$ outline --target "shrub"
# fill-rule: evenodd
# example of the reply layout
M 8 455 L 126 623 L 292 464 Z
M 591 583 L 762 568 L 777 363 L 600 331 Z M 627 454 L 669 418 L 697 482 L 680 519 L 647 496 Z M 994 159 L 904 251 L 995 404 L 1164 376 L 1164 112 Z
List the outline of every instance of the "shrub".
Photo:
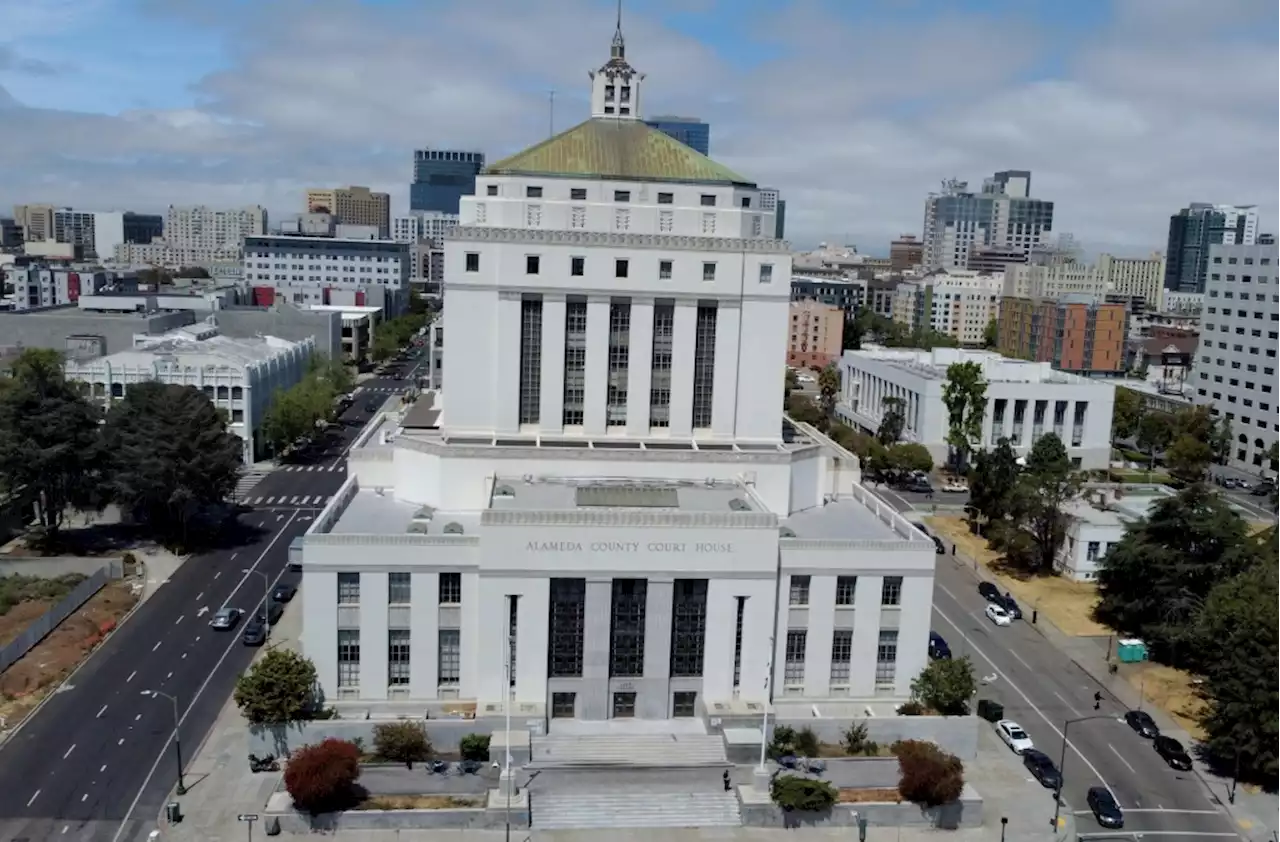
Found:
M 795 730 L 789 726 L 783 725 L 775 725 L 767 754 L 773 759 L 794 753 L 796 735 Z
M 424 723 L 406 720 L 379 724 L 374 729 L 374 746 L 376 755 L 384 759 L 404 763 L 411 769 L 413 763 L 427 760 L 431 755 L 432 748 Z
M 770 787 L 771 800 L 785 811 L 823 812 L 830 809 L 838 800 L 838 792 L 833 785 L 825 781 L 800 777 L 795 775 L 781 775 L 774 778 Z
M 972 664 L 967 655 L 963 657 L 932 661 L 911 683 L 912 692 L 925 706 L 944 715 L 965 715 L 968 711 L 968 702 L 977 690 Z
M 359 762 L 360 750 L 351 742 L 331 738 L 314 745 L 303 746 L 294 752 L 288 762 L 284 777 L 285 785 L 297 808 L 312 814 L 330 812 L 347 808 L 355 802 L 356 794 L 354 785 L 360 774 Z
M 964 787 L 963 766 L 958 758 L 941 750 L 931 742 L 908 740 L 895 743 L 893 749 L 899 760 L 900 771 L 899 792 L 903 799 L 928 807 L 939 806 L 954 802 L 959 799 Z
M 923 703 L 915 699 L 911 699 L 899 706 L 897 710 L 898 714 L 904 716 L 920 716 L 927 714 L 927 709 Z
M 460 753 L 463 760 L 469 760 L 481 762 L 488 762 L 491 736 L 486 734 L 478 734 L 472 733 L 464 736 L 460 742 Z
M 854 756 L 877 756 L 881 750 L 878 743 L 868 738 L 867 725 L 859 723 L 851 723 L 848 729 L 843 733 L 841 743 L 847 755 Z

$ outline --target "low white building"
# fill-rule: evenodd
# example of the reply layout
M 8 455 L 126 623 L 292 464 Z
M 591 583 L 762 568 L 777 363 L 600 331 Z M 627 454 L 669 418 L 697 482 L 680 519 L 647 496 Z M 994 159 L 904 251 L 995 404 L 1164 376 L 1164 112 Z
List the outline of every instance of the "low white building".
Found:
M 903 440 L 924 444 L 939 465 L 948 458 L 948 414 L 942 398 L 948 365 L 970 361 L 980 364 L 987 382 L 986 405 L 981 447 L 990 448 L 1005 436 L 1019 455 L 1027 455 L 1034 441 L 1047 431 L 1058 434 L 1075 466 L 1084 469 L 1106 468 L 1109 463 L 1115 385 L 1054 370 L 1050 363 L 1015 360 L 993 352 L 943 348 L 931 350 L 873 348 L 844 352 L 839 363 L 842 385 L 835 411 L 845 422 L 873 433 L 883 420 L 885 397 L 902 398 L 905 417 Z
M 88 384 L 90 396 L 107 404 L 124 396 L 131 384 L 154 381 L 194 387 L 201 390 L 229 419 L 228 430 L 244 440 L 243 457 L 246 464 L 252 464 L 264 450 L 260 434 L 261 422 L 277 390 L 290 388 L 302 379 L 315 348 L 314 339 L 292 342 L 269 336 L 247 339 L 233 339 L 219 334 L 215 326 L 200 323 L 158 336 L 135 336 L 135 348 L 84 362 L 68 362 L 65 367 L 66 377 Z
M 640 121 L 640 75 L 627 63 L 620 31 L 608 62 L 592 75 L 592 119 L 486 169 L 461 207 L 462 223 L 447 238 L 445 394 L 427 392 L 408 411 L 383 415 L 349 451 L 350 478 L 302 540 L 303 642 L 327 698 L 341 709 L 409 713 L 461 710 L 490 717 L 514 701 L 521 728 L 556 720 L 675 719 L 791 696 L 799 700 L 903 700 L 926 662 L 935 558 L 932 544 L 899 514 L 860 487 L 856 459 L 820 435 L 782 421 L 783 379 L 774 375 L 786 351 L 792 261 L 753 183 Z
M 1055 566 L 1059 573 L 1077 581 L 1088 582 L 1096 580 L 1100 562 L 1123 537 L 1128 526 L 1146 517 L 1156 503 L 1175 494 L 1173 490 L 1163 486 L 1128 485 L 1116 488 L 1087 487 L 1081 497 L 1066 504 L 1064 511 L 1069 518 L 1064 540 L 1055 559 Z

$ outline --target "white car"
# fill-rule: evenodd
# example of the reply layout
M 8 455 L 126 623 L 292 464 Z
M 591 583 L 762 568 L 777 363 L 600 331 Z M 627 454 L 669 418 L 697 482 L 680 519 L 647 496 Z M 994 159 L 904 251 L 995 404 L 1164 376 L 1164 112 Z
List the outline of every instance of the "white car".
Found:
M 946 482 L 942 485 L 941 490 L 947 493 L 967 493 L 969 489 L 968 485 L 964 481 L 956 480 Z
M 988 619 L 998 626 L 1009 626 L 1011 623 L 1011 618 L 1004 608 L 998 605 L 992 603 L 987 605 L 985 612 Z
M 1017 754 L 1021 755 L 1025 752 L 1034 748 L 1033 741 L 1017 722 L 1010 720 L 1002 720 L 997 723 L 997 731 L 1002 740 Z

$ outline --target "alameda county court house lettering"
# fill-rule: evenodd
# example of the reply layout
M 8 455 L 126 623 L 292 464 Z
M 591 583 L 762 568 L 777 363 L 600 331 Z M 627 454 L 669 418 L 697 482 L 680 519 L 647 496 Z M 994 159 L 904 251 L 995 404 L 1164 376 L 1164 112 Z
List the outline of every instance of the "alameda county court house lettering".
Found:
M 733 544 L 718 542 L 655 542 L 644 543 L 644 549 L 651 553 L 729 554 L 733 552 Z M 532 553 L 568 553 L 584 552 L 584 543 L 573 541 L 529 541 L 526 546 L 526 551 Z M 587 551 L 605 553 L 635 553 L 640 551 L 641 542 L 633 541 L 599 541 L 586 544 Z

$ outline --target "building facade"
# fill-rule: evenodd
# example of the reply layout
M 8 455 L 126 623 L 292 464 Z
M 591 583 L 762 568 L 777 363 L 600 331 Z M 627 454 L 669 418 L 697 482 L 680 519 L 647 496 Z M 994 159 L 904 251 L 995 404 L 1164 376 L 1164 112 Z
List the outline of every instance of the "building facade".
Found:
M 42 263 L 30 262 L 5 266 L 2 273 L 5 284 L 12 286 L 12 309 L 21 311 L 76 303 L 81 297 L 105 291 L 128 291 L 137 289 L 137 279 L 134 273 L 122 273 L 110 271 L 51 267 Z
M 697 118 L 666 115 L 645 119 L 647 125 L 689 146 L 705 156 L 710 156 L 710 125 Z
M 891 318 L 911 330 L 931 330 L 952 337 L 962 345 L 979 346 L 983 343 L 987 325 L 999 316 L 1002 280 L 999 276 L 983 275 L 963 270 L 934 273 L 921 279 L 901 282 L 895 289 L 891 307 Z
M 985 180 L 980 193 L 969 192 L 968 183 L 952 179 L 944 182 L 941 191 L 930 195 L 926 202 L 923 230 L 923 263 L 926 268 L 967 269 L 971 249 L 980 246 L 1029 251 L 1042 242 L 1053 229 L 1053 202 L 1031 198 L 1031 173 L 1027 171 L 1002 171 Z
M 1163 306 L 1164 281 L 1166 272 L 1165 255 L 1159 251 L 1146 258 L 1130 258 L 1118 257 L 1108 254 L 1101 254 L 1098 259 L 1097 268 L 1106 290 L 1118 294 L 1141 298 L 1148 309 L 1159 311 Z
M 840 307 L 820 303 L 813 300 L 804 300 L 790 304 L 790 330 L 787 355 L 787 365 L 796 368 L 821 370 L 838 359 L 842 351 L 843 331 L 846 314 Z
M 861 489 L 852 455 L 782 420 L 783 377 L 771 377 L 785 353 L 791 265 L 786 247 L 772 236 L 754 184 L 638 120 L 642 76 L 628 64 L 619 27 L 608 62 L 592 75 L 592 118 L 544 143 L 490 166 L 461 206 L 462 223 L 446 239 L 444 390 L 372 425 L 350 451 L 351 478 L 302 540 L 304 646 L 326 695 L 336 706 L 378 711 L 459 710 L 494 716 L 513 704 L 521 721 L 584 720 L 673 719 L 776 697 L 902 699 L 926 660 L 934 555 L 931 544 L 897 513 Z
M 346 239 L 336 237 L 257 236 L 245 238 L 244 280 L 254 291 L 256 303 L 269 305 L 279 296 L 298 306 L 326 305 L 378 306 L 388 318 L 399 315 L 407 304 L 412 261 L 409 245 L 388 240 Z
M 306 194 L 306 213 L 329 213 L 337 225 L 363 225 L 376 227 L 379 237 L 388 238 L 391 234 L 390 196 L 386 193 L 371 191 L 368 187 L 351 186 L 342 188 L 322 189 L 307 189 Z
M 1057 298 L 1068 295 L 1078 295 L 1103 296 L 1107 291 L 1107 281 L 1100 267 L 1072 261 L 1055 261 L 1055 262 L 1005 266 L 1001 294 L 1007 297 L 1042 298 Z
M 1001 304 L 997 334 L 999 352 L 1007 356 L 1051 364 L 1054 369 L 1086 375 L 1122 375 L 1126 369 L 1127 310 L 1125 304 L 1107 303 L 1096 297 L 1068 293 L 1059 298 L 1037 298 L 1005 297 Z
M 93 250 L 99 260 L 110 260 L 114 258 L 116 247 L 124 243 L 139 244 L 147 244 L 162 237 L 164 228 L 164 218 L 156 214 L 141 214 L 130 212 L 115 211 L 94 213 L 94 237 Z
M 1204 292 L 1209 271 L 1209 258 L 1211 246 L 1221 244 L 1250 245 L 1256 243 L 1258 219 L 1256 206 L 1215 205 L 1204 203 L 1193 203 L 1170 218 L 1164 286 L 1169 290 L 1192 293 Z
M 57 242 L 82 247 L 87 256 L 94 254 L 96 217 L 94 213 L 75 210 L 71 208 L 61 208 L 53 211 L 54 235 L 52 239 Z
M 457 216 L 462 196 L 474 195 L 476 178 L 485 166 L 485 153 L 475 151 L 420 149 L 414 151 L 413 170 L 413 180 L 410 186 L 410 212 L 429 212 Z
M 154 237 L 148 242 L 133 242 L 127 237 L 114 247 L 112 256 L 117 263 L 158 265 L 173 268 L 200 266 L 208 268 L 221 261 L 240 260 L 244 237 L 265 234 L 268 222 L 267 210 L 260 206 L 229 209 L 216 209 L 205 206 L 171 206 L 165 214 L 162 237 Z
M 923 243 L 913 234 L 903 234 L 890 243 L 890 270 L 894 272 L 904 272 L 921 266 L 923 262 L 924 250 Z
M 855 279 L 820 277 L 810 277 L 793 274 L 791 280 L 791 298 L 793 302 L 810 300 L 840 308 L 850 319 L 866 302 L 868 282 Z
M 760 188 L 760 206 L 763 211 L 772 212 L 775 218 L 774 237 L 778 239 L 785 239 L 785 220 L 786 202 L 781 198 L 780 193 L 776 188 Z
M 1276 245 L 1211 245 L 1209 252 L 1202 329 L 1194 372 L 1197 403 L 1210 405 L 1213 415 L 1230 421 L 1233 442 L 1229 463 L 1243 469 L 1275 476 L 1267 452 L 1277 442 L 1279 405 L 1276 394 L 1278 333 L 1280 326 L 1280 256 Z
M 54 239 L 54 218 L 55 206 L 48 204 L 25 204 L 14 206 L 14 220 L 22 231 L 22 237 L 25 242 L 37 242 Z
M 987 386 L 980 450 L 994 447 L 1001 438 L 1008 438 L 1015 452 L 1025 457 L 1036 439 L 1048 431 L 1059 435 L 1075 467 L 1086 469 L 1107 468 L 1110 458 L 1111 427 L 1115 387 L 1110 382 L 1090 379 L 1054 370 L 1049 363 L 1013 360 L 992 352 L 937 348 L 931 351 L 888 349 L 845 351 L 841 358 L 842 388 L 835 413 L 850 424 L 872 433 L 879 428 L 885 411 L 884 398 L 901 398 L 905 422 L 903 440 L 924 444 L 938 465 L 948 459 L 948 413 L 941 397 L 948 365 L 959 362 L 975 362 L 981 365 Z

